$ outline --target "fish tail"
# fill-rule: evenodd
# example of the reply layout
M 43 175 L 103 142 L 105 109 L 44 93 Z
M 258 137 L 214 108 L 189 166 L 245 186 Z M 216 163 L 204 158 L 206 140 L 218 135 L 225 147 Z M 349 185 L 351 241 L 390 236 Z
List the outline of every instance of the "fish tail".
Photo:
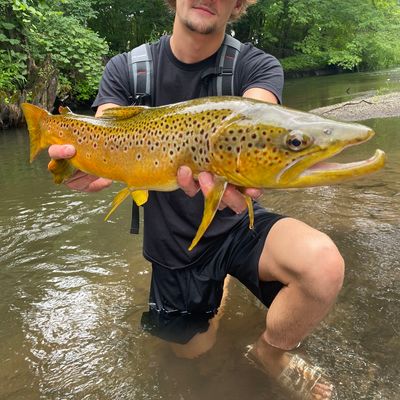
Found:
M 45 146 L 42 145 L 42 132 L 41 121 L 47 118 L 50 114 L 45 110 L 34 105 L 27 103 L 22 103 L 21 105 L 28 127 L 29 134 L 30 138 L 30 163 L 34 160 L 38 154 Z

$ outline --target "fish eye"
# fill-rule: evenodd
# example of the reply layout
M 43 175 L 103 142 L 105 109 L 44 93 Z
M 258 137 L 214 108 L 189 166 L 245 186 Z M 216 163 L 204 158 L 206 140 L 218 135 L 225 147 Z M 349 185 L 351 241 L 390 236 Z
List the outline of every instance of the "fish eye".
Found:
M 330 135 L 333 133 L 333 129 L 331 128 L 325 128 L 323 131 L 324 134 L 329 136 Z
M 293 151 L 300 151 L 308 147 L 311 143 L 311 141 L 310 137 L 304 134 L 300 131 L 292 131 L 286 136 L 285 140 L 285 143 L 288 148 Z

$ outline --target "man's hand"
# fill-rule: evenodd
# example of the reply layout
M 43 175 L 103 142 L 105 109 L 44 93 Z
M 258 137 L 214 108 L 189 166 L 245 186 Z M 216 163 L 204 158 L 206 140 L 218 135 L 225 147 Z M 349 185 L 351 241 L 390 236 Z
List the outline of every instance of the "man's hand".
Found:
M 81 171 L 77 170 L 73 175 L 73 176 L 64 182 L 70 189 L 86 192 L 96 192 L 108 187 L 112 184 L 112 180 L 104 178 L 100 178 L 95 176 L 89 175 Z M 49 156 L 53 159 L 67 159 L 72 157 L 76 154 L 76 149 L 71 145 L 51 145 L 48 150 Z
M 189 196 L 193 198 L 200 189 L 205 195 L 211 191 L 214 185 L 214 178 L 212 174 L 207 172 L 201 172 L 198 177 L 198 182 L 193 179 L 193 175 L 191 169 L 185 166 L 181 166 L 178 171 L 177 181 L 182 190 Z M 234 186 L 229 184 L 222 198 L 219 208 L 221 210 L 228 207 L 237 213 L 241 213 L 247 209 L 247 205 L 243 194 Z M 261 197 L 262 193 L 260 189 L 248 188 L 243 192 L 255 200 Z

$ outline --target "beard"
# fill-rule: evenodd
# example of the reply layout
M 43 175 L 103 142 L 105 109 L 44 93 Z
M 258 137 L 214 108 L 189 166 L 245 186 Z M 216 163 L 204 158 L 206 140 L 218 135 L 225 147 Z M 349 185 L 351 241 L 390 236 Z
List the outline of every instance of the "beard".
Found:
M 216 30 L 216 25 L 214 24 L 208 24 L 210 25 L 204 24 L 199 24 L 201 23 L 196 24 L 189 20 L 185 20 L 184 23 L 187 28 L 193 32 L 194 32 L 206 35 L 214 33 Z

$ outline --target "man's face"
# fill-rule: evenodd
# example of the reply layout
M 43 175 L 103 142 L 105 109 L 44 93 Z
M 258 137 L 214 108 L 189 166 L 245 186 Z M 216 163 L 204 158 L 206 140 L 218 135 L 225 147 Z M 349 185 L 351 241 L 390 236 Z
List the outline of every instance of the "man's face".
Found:
M 241 0 L 176 0 L 176 18 L 185 26 L 192 31 L 203 34 L 210 34 L 220 30 L 224 30 L 227 23 L 232 13 L 237 12 L 241 4 Z

